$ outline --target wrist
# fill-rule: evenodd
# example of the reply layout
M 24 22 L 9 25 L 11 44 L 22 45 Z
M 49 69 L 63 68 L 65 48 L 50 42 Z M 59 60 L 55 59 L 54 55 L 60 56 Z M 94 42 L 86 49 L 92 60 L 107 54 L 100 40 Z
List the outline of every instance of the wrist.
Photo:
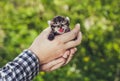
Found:
M 38 74 L 40 70 L 40 63 L 37 57 L 33 52 L 28 49 L 25 50 L 19 55 L 14 59 L 12 63 L 13 63 L 19 66 L 20 69 L 21 67 L 21 71 L 19 72 L 23 71 L 24 77 L 27 77 L 27 81 L 30 80 Z
M 36 52 L 34 51 L 30 48 L 29 48 L 25 50 L 29 51 L 39 62 L 40 65 L 40 60 Z
M 46 64 L 45 55 L 42 51 L 41 53 L 40 50 L 36 50 L 36 48 L 30 47 L 27 49 L 30 50 L 35 56 L 36 54 L 36 56 L 39 60 L 40 61 L 40 65 L 44 64 L 45 62 Z

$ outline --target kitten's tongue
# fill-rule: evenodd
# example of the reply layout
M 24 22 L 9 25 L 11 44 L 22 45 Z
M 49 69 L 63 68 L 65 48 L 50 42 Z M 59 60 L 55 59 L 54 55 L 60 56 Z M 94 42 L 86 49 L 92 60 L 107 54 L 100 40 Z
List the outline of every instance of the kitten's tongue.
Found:
M 61 28 L 60 27 L 59 32 L 63 32 L 63 29 Z

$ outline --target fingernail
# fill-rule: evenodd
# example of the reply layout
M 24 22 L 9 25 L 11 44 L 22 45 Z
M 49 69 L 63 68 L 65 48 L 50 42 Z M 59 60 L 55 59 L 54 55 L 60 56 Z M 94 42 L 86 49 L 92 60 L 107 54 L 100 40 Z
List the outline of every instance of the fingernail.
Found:
M 76 28 L 79 29 L 80 29 L 80 24 L 78 24 L 80 23 L 76 24 Z
M 77 51 L 77 48 L 75 48 L 75 51 Z
M 80 24 L 78 22 L 77 25 L 78 26 L 80 27 Z
M 69 55 L 65 54 L 64 53 L 63 58 L 67 58 L 68 56 Z

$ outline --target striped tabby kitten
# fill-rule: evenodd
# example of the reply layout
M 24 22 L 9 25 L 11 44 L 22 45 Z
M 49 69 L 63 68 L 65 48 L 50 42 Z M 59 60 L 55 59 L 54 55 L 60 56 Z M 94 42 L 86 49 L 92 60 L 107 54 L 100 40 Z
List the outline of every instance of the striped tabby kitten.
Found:
M 58 16 L 54 17 L 51 21 L 48 21 L 48 23 L 52 30 L 51 31 L 48 37 L 49 40 L 53 40 L 54 39 L 56 35 L 60 35 L 64 33 L 71 31 L 70 30 L 69 26 L 70 22 L 69 18 L 67 16 L 66 18 L 62 16 Z

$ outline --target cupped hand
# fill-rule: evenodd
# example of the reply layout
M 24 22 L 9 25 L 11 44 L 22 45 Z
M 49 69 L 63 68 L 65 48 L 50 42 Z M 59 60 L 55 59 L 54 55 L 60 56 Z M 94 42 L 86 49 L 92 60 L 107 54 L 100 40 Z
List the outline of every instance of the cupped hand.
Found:
M 69 63 L 71 59 L 72 59 L 74 55 L 77 50 L 77 48 L 71 48 L 71 49 L 66 51 L 63 55 L 63 56 L 60 57 L 51 61 L 40 66 L 40 71 L 49 72 L 57 69 Z
M 51 28 L 48 28 L 43 31 L 40 35 L 38 35 L 32 44 L 29 48 L 30 50 L 34 52 L 37 57 L 38 57 L 40 61 L 40 65 L 41 64 L 47 63 L 53 60 L 62 56 L 64 56 L 62 55 L 66 52 L 65 51 L 74 47 L 75 47 L 80 44 L 82 37 L 80 30 L 80 26 L 81 25 L 77 24 L 74 29 L 69 32 L 66 33 L 61 35 L 57 35 L 54 40 L 51 41 L 47 39 L 49 34 L 51 30 Z M 75 39 L 75 38 L 77 37 L 77 38 L 76 40 L 72 40 Z

